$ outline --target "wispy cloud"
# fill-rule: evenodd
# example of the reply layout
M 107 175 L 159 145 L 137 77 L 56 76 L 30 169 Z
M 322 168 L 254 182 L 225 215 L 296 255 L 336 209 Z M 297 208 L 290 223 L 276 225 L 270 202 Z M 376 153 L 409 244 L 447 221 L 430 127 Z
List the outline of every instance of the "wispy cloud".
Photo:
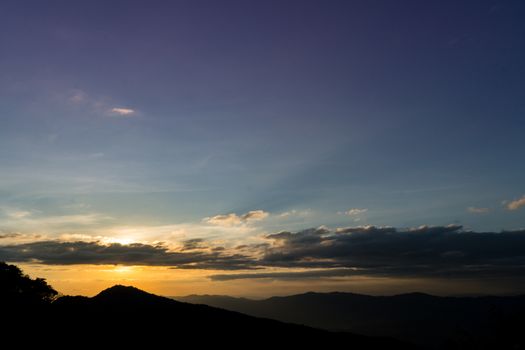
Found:
M 485 207 L 468 207 L 467 210 L 469 213 L 478 214 L 484 214 L 490 212 L 490 209 Z
M 288 218 L 293 216 L 306 217 L 312 214 L 312 211 L 308 209 L 304 210 L 297 210 L 293 209 L 285 212 L 283 212 L 277 215 L 278 218 Z
M 350 217 L 356 222 L 361 221 L 363 215 L 368 212 L 368 209 L 364 208 L 352 208 L 348 210 L 343 212 L 338 212 L 339 215 L 345 215 Z
M 117 103 L 110 98 L 88 94 L 88 93 L 80 89 L 73 89 L 63 94 L 58 94 L 60 99 L 69 105 L 77 108 L 81 108 L 91 113 L 107 116 L 126 117 L 130 117 L 136 115 L 137 113 L 136 109 L 128 107 L 115 106 Z
M 12 232 L 8 232 L 0 231 L 0 239 L 17 238 L 21 236 L 21 234 L 20 233 Z
M 226 226 L 230 226 L 239 225 L 255 221 L 260 221 L 268 217 L 269 213 L 262 210 L 253 210 L 241 215 L 234 213 L 225 214 L 217 215 L 211 217 L 207 217 L 202 220 L 205 222 L 213 225 Z
M 50 216 L 39 218 L 35 218 L 32 222 L 36 224 L 59 225 L 90 225 L 95 224 L 109 220 L 112 220 L 113 218 L 107 215 L 102 214 L 98 213 L 87 213 L 85 214 L 62 215 L 58 216 Z
M 30 233 L 23 233 L 19 232 L 0 229 L 0 247 L 7 245 L 15 245 L 27 243 L 33 243 L 45 239 L 45 236 L 40 234 Z
M 348 210 L 342 213 L 349 216 L 357 216 L 365 213 L 369 210 L 365 208 L 353 208 Z
M 261 279 L 284 280 L 292 280 L 315 279 L 323 278 L 344 277 L 355 276 L 361 274 L 359 270 L 346 268 L 344 269 L 307 269 L 303 271 L 266 272 L 244 273 L 222 274 L 218 274 L 207 276 L 213 281 L 229 281 L 243 279 Z
M 262 210 L 253 210 L 255 211 L 250 211 L 247 213 L 241 216 L 241 219 L 244 221 L 248 221 L 252 220 L 255 221 L 259 221 L 264 219 L 269 216 L 269 213 Z
M 76 89 L 75 89 L 73 90 L 72 90 L 68 98 L 69 101 L 74 104 L 81 104 L 86 102 L 89 100 L 88 96 L 84 91 Z
M 507 209 L 512 211 L 517 210 L 522 207 L 525 206 L 525 195 L 522 196 L 522 197 L 516 200 L 511 201 L 506 204 L 506 207 Z
M 118 116 L 129 117 L 135 114 L 135 110 L 130 108 L 127 108 L 115 107 L 110 109 L 110 113 L 113 115 Z
M 62 215 L 45 215 L 39 212 L 19 211 L 15 211 L 13 212 L 7 211 L 2 221 L 2 226 L 7 229 L 28 232 L 51 232 L 56 230 L 71 229 L 82 227 L 87 228 L 101 224 L 111 222 L 113 218 L 107 215 L 99 213 L 85 213 Z
M 203 219 L 204 222 L 215 225 L 225 226 L 229 226 L 241 224 L 242 222 L 241 218 L 236 214 L 235 213 L 231 213 L 229 214 L 224 214 L 218 215 L 211 217 L 207 217 Z
M 7 211 L 6 214 L 9 218 L 14 219 L 23 219 L 28 217 L 31 216 L 31 212 L 30 211 L 22 210 L 15 210 L 13 211 Z

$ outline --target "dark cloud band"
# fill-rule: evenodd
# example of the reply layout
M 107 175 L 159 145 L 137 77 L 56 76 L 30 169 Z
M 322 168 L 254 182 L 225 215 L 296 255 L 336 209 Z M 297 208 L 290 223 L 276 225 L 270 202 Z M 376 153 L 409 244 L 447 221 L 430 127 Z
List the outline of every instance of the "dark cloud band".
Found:
M 225 255 L 218 251 L 187 251 L 188 245 L 192 248 L 196 248 L 196 243 L 201 243 L 195 240 L 186 244 L 184 250 L 174 252 L 162 245 L 151 245 L 138 243 L 126 245 L 115 243 L 106 245 L 99 242 L 77 242 L 43 241 L 0 247 L 0 260 L 15 262 L 38 262 L 43 264 L 56 265 L 87 264 L 111 264 L 134 265 L 165 266 L 175 266 L 180 268 L 211 269 L 230 270 L 251 268 L 252 260 L 239 254 Z
M 111 264 L 165 266 L 184 269 L 253 270 L 270 267 L 299 269 L 298 272 L 271 272 L 263 271 L 239 274 L 227 274 L 210 276 L 214 280 L 221 281 L 246 278 L 320 278 L 354 276 L 414 277 L 502 278 L 512 279 L 525 274 L 525 230 L 495 233 L 464 231 L 460 225 L 434 227 L 423 226 L 415 229 L 400 230 L 388 227 L 357 227 L 340 229 L 333 231 L 324 228 L 303 230 L 298 232 L 283 232 L 266 235 L 267 244 L 244 246 L 240 249 L 213 248 L 201 239 L 187 240 L 179 251 L 172 251 L 163 245 L 134 244 L 126 245 L 115 243 L 46 241 L 0 246 L 0 259 L 12 262 L 36 262 L 53 265 L 88 264 Z

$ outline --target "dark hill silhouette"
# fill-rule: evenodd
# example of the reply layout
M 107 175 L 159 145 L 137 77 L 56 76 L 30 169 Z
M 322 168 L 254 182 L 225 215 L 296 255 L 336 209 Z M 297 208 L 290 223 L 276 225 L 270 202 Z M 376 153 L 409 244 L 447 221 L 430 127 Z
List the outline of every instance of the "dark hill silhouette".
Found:
M 245 338 L 256 339 L 258 344 L 286 343 L 290 344 L 303 341 L 334 345 L 342 343 L 346 343 L 357 349 L 374 349 L 378 348 L 403 349 L 416 348 L 409 345 L 390 338 L 369 337 L 339 332 L 329 332 L 300 325 L 289 324 L 273 320 L 254 317 L 235 312 L 219 309 L 204 305 L 194 305 L 151 294 L 133 287 L 118 285 L 103 291 L 94 297 L 63 297 L 53 302 L 55 321 L 70 334 L 74 333 L 79 325 L 83 328 L 95 325 L 101 329 L 119 333 L 135 334 L 135 341 L 142 341 L 147 338 L 148 345 L 163 346 L 167 339 L 156 337 L 160 334 L 170 334 L 174 336 L 200 340 L 215 339 L 216 344 L 242 344 Z M 62 320 L 74 320 L 74 327 L 70 327 L 70 323 L 62 324 Z
M 330 332 L 300 325 L 290 324 L 268 319 L 259 318 L 204 305 L 195 305 L 151 294 L 133 287 L 117 285 L 103 291 L 92 298 L 79 296 L 63 296 L 55 300 L 45 298 L 38 308 L 28 304 L 23 307 L 10 305 L 8 299 L 3 300 L 6 307 L 2 310 L 1 332 L 20 342 L 13 345 L 27 345 L 36 343 L 40 346 L 66 346 L 87 348 L 141 346 L 148 348 L 180 347 L 184 344 L 194 345 L 235 346 L 276 345 L 297 345 L 305 342 L 326 346 L 342 344 L 354 349 L 416 349 L 412 345 L 389 338 L 371 337 L 339 332 Z M 1 284 L 0 289 L 11 288 L 6 284 Z
M 348 293 L 311 293 L 258 300 L 208 295 L 193 295 L 175 299 L 187 302 L 210 305 L 255 316 L 275 319 L 285 322 L 298 323 L 334 331 L 345 331 L 374 336 L 388 336 L 420 344 L 432 348 L 468 348 L 477 349 L 494 347 L 498 348 L 519 349 L 525 348 L 525 343 L 518 326 L 523 323 L 525 312 L 525 296 L 503 297 L 439 297 L 421 293 L 412 293 L 393 296 L 373 296 Z M 508 341 L 508 347 L 503 346 Z

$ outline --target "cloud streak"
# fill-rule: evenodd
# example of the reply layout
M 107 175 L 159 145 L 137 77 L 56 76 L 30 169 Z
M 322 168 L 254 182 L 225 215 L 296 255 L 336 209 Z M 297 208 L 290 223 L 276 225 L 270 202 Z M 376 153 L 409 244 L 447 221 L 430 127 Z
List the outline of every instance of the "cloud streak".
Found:
M 522 196 L 522 197 L 516 200 L 510 201 L 511 202 L 507 203 L 506 208 L 511 211 L 514 211 L 519 209 L 524 206 L 525 206 L 525 195 Z
M 358 216 L 367 212 L 369 210 L 365 208 L 353 208 L 344 212 L 343 214 L 350 216 Z
M 131 117 L 138 113 L 135 109 L 128 107 L 115 106 L 116 103 L 107 97 L 97 96 L 91 95 L 80 89 L 73 89 L 65 94 L 59 94 L 60 99 L 66 101 L 69 105 L 84 109 L 93 113 L 101 115 L 119 117 Z
M 295 280 L 325 278 L 345 277 L 359 275 L 359 271 L 352 269 L 323 269 L 321 270 L 293 271 L 289 272 L 270 272 L 248 273 L 218 274 L 209 276 L 210 279 L 214 281 L 228 281 L 244 279 L 265 279 L 288 280 Z
M 468 207 L 467 210 L 469 213 L 476 214 L 484 214 L 489 212 L 490 210 L 489 208 L 479 207 Z
M 110 110 L 110 113 L 113 115 L 127 117 L 129 117 L 135 114 L 135 110 L 130 108 L 121 108 L 115 107 Z
M 205 222 L 213 225 L 224 226 L 230 226 L 239 225 L 251 222 L 259 221 L 263 220 L 269 216 L 269 213 L 262 210 L 253 210 L 241 215 L 237 215 L 236 213 L 222 214 L 211 217 L 207 217 L 202 220 Z

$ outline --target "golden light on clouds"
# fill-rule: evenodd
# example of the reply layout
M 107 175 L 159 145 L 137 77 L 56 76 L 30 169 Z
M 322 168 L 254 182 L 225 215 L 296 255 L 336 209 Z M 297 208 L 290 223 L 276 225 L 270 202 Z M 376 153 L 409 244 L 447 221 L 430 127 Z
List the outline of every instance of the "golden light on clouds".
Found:
M 265 298 L 271 296 L 298 294 L 308 291 L 321 292 L 330 292 L 334 290 L 375 295 L 387 295 L 403 293 L 410 289 L 438 295 L 449 295 L 451 291 L 458 290 L 474 293 L 482 287 L 488 293 L 498 294 L 508 293 L 512 286 L 495 283 L 488 286 L 472 279 L 457 279 L 453 280 L 441 279 L 403 278 L 359 276 L 316 279 L 314 284 L 307 280 L 295 280 L 251 279 L 248 284 L 245 280 L 211 281 L 209 277 L 219 272 L 215 270 L 199 270 L 177 269 L 166 267 L 109 265 L 86 265 L 50 266 L 35 264 L 18 264 L 24 272 L 33 277 L 43 277 L 56 289 L 61 293 L 68 295 L 81 295 L 92 296 L 107 288 L 117 284 L 131 285 L 155 294 L 167 296 L 182 296 L 194 294 L 227 295 L 254 298 Z M 282 269 L 267 269 L 268 272 L 285 271 Z
M 506 206 L 507 209 L 513 211 L 517 210 L 520 208 L 525 206 L 525 195 L 522 196 L 522 197 L 516 200 L 510 201 Z

